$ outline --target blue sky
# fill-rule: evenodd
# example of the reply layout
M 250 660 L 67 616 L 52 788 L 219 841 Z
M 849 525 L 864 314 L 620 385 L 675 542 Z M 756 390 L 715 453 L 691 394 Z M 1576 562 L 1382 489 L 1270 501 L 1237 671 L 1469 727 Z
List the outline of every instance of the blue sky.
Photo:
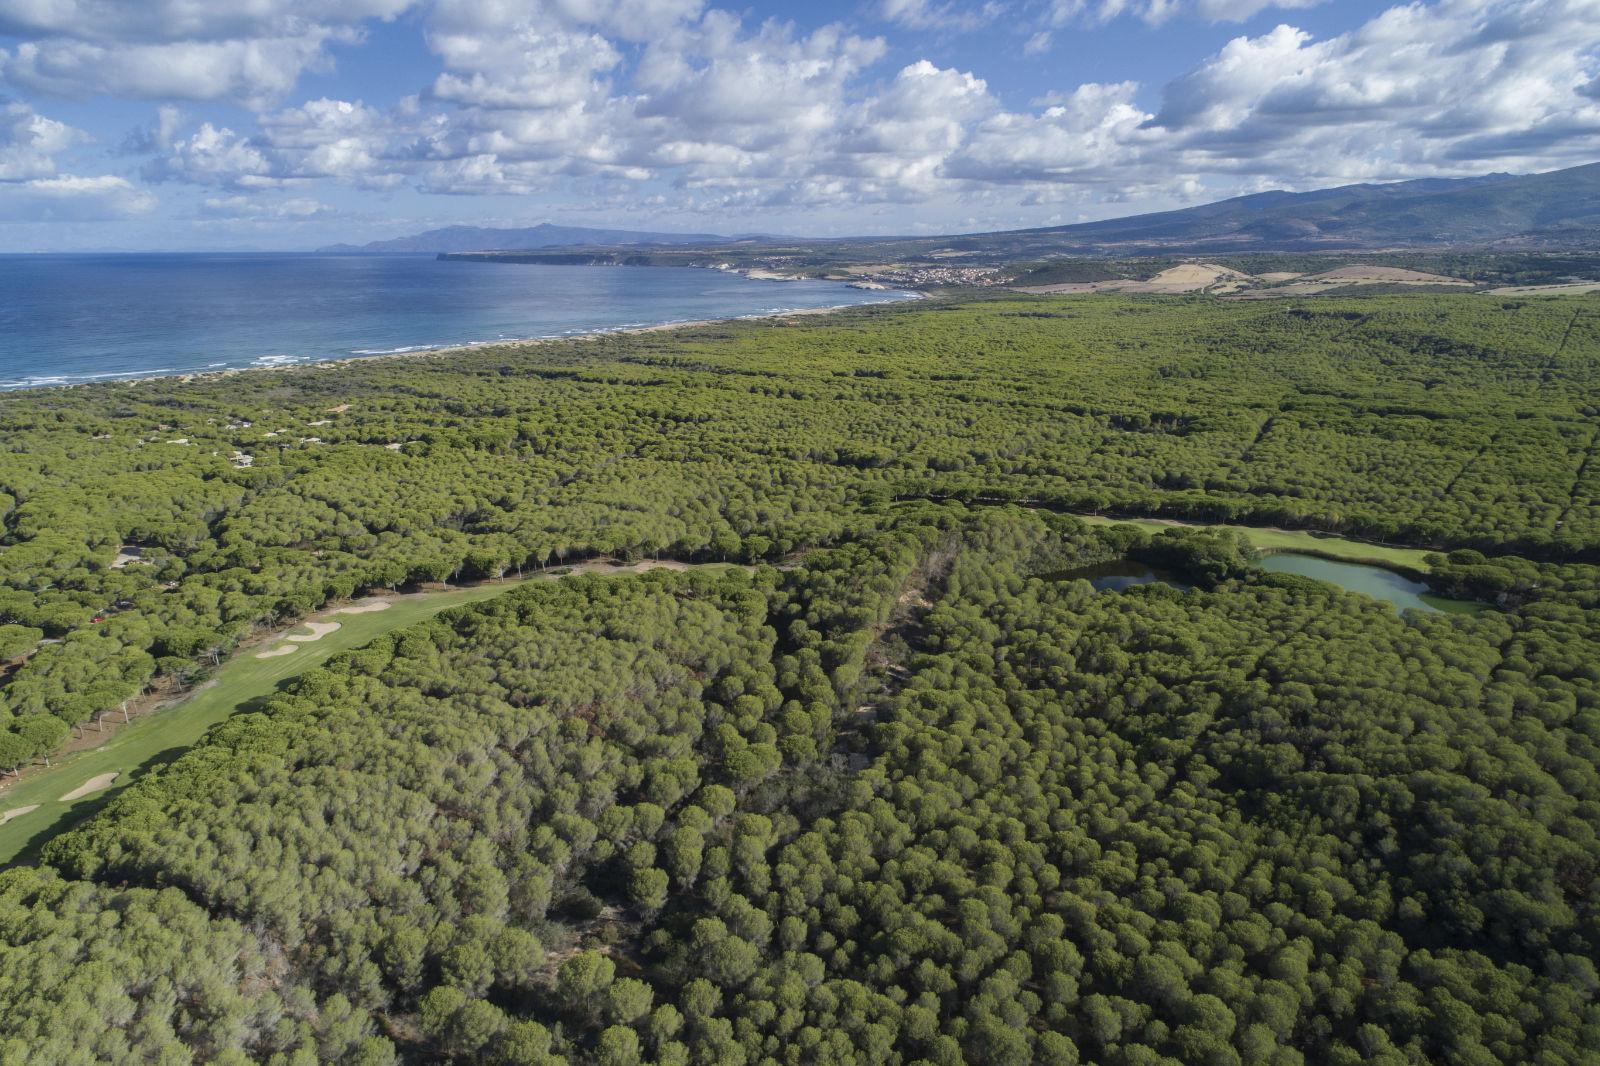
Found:
M 927 233 L 1057 224 L 1190 204 L 1257 190 L 1564 167 L 1600 159 L 1600 0 L 1275 0 L 868 0 L 722 5 L 704 0 L 0 0 L 0 250 L 300 248 L 392 236 L 446 224 L 526 225 L 541 221 L 635 228 L 814 234 Z

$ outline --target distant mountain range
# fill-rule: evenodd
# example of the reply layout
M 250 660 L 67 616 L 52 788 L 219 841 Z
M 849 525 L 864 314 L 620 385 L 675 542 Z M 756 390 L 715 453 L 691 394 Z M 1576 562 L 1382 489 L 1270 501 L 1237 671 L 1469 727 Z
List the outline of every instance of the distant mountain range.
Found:
M 656 232 L 561 226 L 549 222 L 526 228 L 497 228 L 454 226 L 431 230 L 413 236 L 370 242 L 363 245 L 337 244 L 317 249 L 318 253 L 353 254 L 432 253 L 489 250 L 519 250 L 555 247 L 661 245 L 673 246 L 688 245 L 700 246 L 732 243 L 752 238 L 705 234 Z
M 1531 175 L 1494 174 L 1463 179 L 1425 179 L 1386 184 L 1361 184 L 1301 193 L 1271 192 L 1244 196 L 1191 208 L 1053 228 L 981 236 L 1050 238 L 1065 245 L 1090 246 L 1127 251 L 1139 246 L 1253 250 L 1318 247 L 1367 248 L 1401 245 L 1484 245 L 1511 242 L 1523 245 L 1600 244 L 1600 162 L 1563 170 Z
M 1384 184 L 1362 184 L 1298 193 L 1276 191 L 1238 197 L 1196 207 L 1058 227 L 927 237 L 797 238 L 627 231 L 543 224 L 522 230 L 457 226 L 360 246 L 336 245 L 318 251 L 350 253 L 429 252 L 433 253 L 510 252 L 530 261 L 658 262 L 665 265 L 709 257 L 750 265 L 780 255 L 789 266 L 884 262 L 930 258 L 1002 261 L 1062 255 L 1121 256 L 1474 247 L 1600 249 L 1600 162 L 1533 175 L 1493 174 L 1461 179 L 1424 179 Z

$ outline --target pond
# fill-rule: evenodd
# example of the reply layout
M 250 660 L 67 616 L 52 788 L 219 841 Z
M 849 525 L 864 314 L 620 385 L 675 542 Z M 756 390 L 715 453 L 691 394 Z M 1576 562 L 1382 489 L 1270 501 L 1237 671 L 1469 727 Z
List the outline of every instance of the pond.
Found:
M 1432 593 L 1426 584 L 1409 579 L 1398 573 L 1380 567 L 1339 561 L 1293 552 L 1281 552 L 1265 556 L 1260 564 L 1263 569 L 1274 572 L 1294 574 L 1328 582 L 1349 590 L 1387 601 L 1401 610 L 1414 609 L 1455 614 L 1469 614 L 1484 610 L 1486 605 L 1479 602 L 1453 599 Z
M 1186 592 L 1192 587 L 1178 581 L 1169 573 L 1126 558 L 1120 558 L 1107 562 L 1044 574 L 1044 579 L 1057 581 L 1086 580 L 1098 591 L 1122 591 L 1133 586 L 1156 583 L 1164 583 Z

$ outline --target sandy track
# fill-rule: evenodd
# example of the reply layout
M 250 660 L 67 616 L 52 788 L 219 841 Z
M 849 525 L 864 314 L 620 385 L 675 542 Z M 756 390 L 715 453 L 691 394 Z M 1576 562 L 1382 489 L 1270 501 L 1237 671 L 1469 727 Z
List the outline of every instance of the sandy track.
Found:
M 11 820 L 30 813 L 38 808 L 38 804 L 24 806 L 10 809 L 0 813 L 0 826 L 3 826 Z
M 83 784 L 60 797 L 60 802 L 71 802 L 98 791 L 105 789 L 120 775 L 116 772 L 109 772 L 95 776 Z

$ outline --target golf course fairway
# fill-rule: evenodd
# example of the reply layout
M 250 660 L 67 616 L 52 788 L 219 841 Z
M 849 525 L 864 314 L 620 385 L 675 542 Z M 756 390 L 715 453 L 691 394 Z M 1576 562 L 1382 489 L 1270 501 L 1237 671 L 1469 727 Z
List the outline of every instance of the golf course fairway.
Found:
M 334 655 L 359 647 L 387 632 L 425 619 L 444 609 L 491 598 L 517 587 L 517 581 L 385 597 L 382 610 L 337 608 L 315 612 L 310 619 L 270 639 L 249 642 L 228 659 L 207 682 L 182 701 L 137 718 L 110 737 L 104 744 L 66 755 L 51 767 L 35 766 L 24 770 L 21 780 L 0 791 L 0 819 L 10 810 L 13 817 L 0 822 L 0 867 L 33 858 L 39 846 L 96 811 L 149 768 L 169 761 L 200 740 L 206 731 L 257 698 L 270 694 L 284 681 L 316 667 Z M 635 573 L 659 567 L 687 569 L 684 564 L 652 563 L 618 566 L 605 563 L 583 563 L 564 568 L 559 577 L 585 573 Z M 85 785 L 95 786 L 112 774 L 111 784 L 79 794 Z M 526 580 L 553 580 L 558 576 L 540 574 Z M 288 646 L 292 653 L 261 653 Z
M 1243 535 L 1246 541 L 1262 553 L 1289 552 L 1319 556 L 1333 560 L 1393 568 L 1402 568 L 1424 573 L 1430 569 L 1424 560 L 1430 550 L 1376 544 L 1308 531 L 1147 518 L 1112 518 L 1104 516 L 1077 514 L 1078 518 L 1092 525 L 1130 525 L 1153 532 L 1175 527 L 1236 532 Z

